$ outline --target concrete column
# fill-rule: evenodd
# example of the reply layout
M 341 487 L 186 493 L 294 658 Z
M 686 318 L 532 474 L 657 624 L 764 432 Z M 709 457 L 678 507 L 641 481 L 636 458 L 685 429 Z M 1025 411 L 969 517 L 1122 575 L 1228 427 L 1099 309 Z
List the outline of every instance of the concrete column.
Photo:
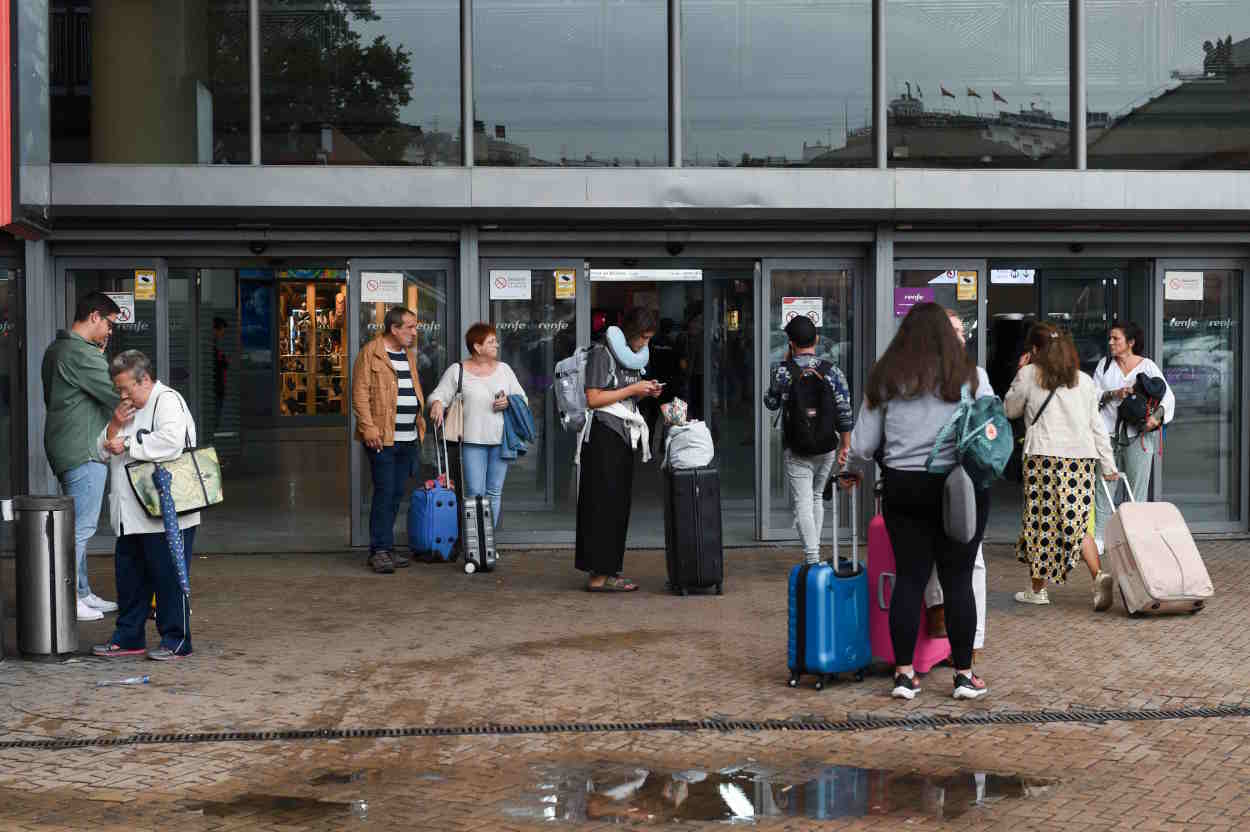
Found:
M 873 300 L 874 351 L 869 361 L 865 362 L 866 367 L 885 352 L 893 336 L 894 245 L 895 230 L 891 224 L 881 224 L 877 226 L 873 252 L 870 295 Z
M 465 349 L 462 336 L 469 326 L 482 318 L 482 282 L 480 278 L 479 229 L 474 225 L 461 226 L 460 237 L 460 246 L 458 262 L 460 287 L 459 324 L 453 341 L 452 350 L 459 349 L 464 357 Z
M 21 461 L 25 468 L 25 481 L 14 483 L 20 493 L 52 495 L 58 493 L 57 481 L 48 463 L 44 449 L 44 428 L 46 419 L 41 372 L 43 354 L 54 339 L 56 331 L 64 326 L 63 307 L 58 308 L 53 259 L 46 241 L 25 242 L 24 300 L 25 332 L 22 342 L 22 356 L 26 401 L 24 434 L 26 441 L 25 459 Z
M 113 0 L 106 4 L 95 4 L 92 15 L 91 44 L 92 57 L 91 160 L 95 163 L 189 164 L 212 162 L 212 99 L 207 87 L 208 45 L 206 34 L 208 27 L 207 4 L 191 0 Z

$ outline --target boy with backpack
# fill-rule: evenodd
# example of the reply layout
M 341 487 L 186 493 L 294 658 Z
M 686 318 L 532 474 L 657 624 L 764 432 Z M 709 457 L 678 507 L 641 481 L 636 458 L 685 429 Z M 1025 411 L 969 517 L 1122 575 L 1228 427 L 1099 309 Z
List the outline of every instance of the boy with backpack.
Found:
M 806 316 L 797 316 L 783 328 L 790 342 L 786 359 L 775 371 L 763 404 L 770 410 L 780 410 L 779 419 L 783 427 L 784 464 L 795 526 L 800 533 L 806 563 L 818 563 L 824 512 L 821 496 L 836 464 L 845 465 L 849 452 L 853 421 L 851 399 L 844 374 L 831 362 L 820 359 L 814 354 L 819 338 L 815 324 Z

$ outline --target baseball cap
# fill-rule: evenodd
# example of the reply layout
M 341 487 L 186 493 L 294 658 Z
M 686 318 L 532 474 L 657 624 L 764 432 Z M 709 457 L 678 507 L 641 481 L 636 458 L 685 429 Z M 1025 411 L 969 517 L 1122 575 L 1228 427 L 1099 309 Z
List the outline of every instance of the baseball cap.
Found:
M 791 342 L 802 348 L 810 347 L 816 340 L 818 332 L 813 322 L 807 317 L 803 315 L 796 315 L 783 329 Z

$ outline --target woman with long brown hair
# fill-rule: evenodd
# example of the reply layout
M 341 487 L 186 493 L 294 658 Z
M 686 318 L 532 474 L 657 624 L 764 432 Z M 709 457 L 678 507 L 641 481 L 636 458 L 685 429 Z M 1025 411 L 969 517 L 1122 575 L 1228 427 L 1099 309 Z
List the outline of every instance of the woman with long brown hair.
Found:
M 988 686 L 971 671 L 976 612 L 972 583 L 973 563 L 988 518 L 988 500 L 978 498 L 976 534 L 967 544 L 946 537 L 943 521 L 943 490 L 946 474 L 928 472 L 927 463 L 942 428 L 956 412 L 965 389 L 975 397 L 994 396 L 987 375 L 973 364 L 941 305 L 926 303 L 912 307 L 886 351 L 870 370 L 864 398 L 852 436 L 852 452 L 858 459 L 879 461 L 884 476 L 883 513 L 896 560 L 897 574 L 890 607 L 890 631 L 896 665 L 892 696 L 910 700 L 920 691 L 912 665 L 926 586 L 935 563 L 945 599 L 946 622 L 955 670 L 953 698 L 973 700 L 988 693 Z M 948 470 L 956 464 L 953 436 L 936 449 L 935 469 Z
M 1097 612 L 1111 607 L 1113 579 L 1101 570 L 1097 548 L 1086 527 L 1093 502 L 1096 468 L 1107 481 L 1119 479 L 1107 430 L 1099 411 L 1099 394 L 1092 378 L 1080 370 L 1078 352 L 1071 337 L 1050 324 L 1037 323 L 1030 329 L 1025 343 L 1029 350 L 1019 358 L 1019 370 L 1003 403 L 1008 418 L 1023 418 L 1027 426 L 1024 444 L 1024 507 L 1021 532 L 1017 545 L 1017 558 L 1030 566 L 1032 588 L 1015 594 L 1016 602 L 1049 605 L 1046 582 L 1062 584 L 1078 561 L 1084 559 L 1094 581 L 1093 604 Z

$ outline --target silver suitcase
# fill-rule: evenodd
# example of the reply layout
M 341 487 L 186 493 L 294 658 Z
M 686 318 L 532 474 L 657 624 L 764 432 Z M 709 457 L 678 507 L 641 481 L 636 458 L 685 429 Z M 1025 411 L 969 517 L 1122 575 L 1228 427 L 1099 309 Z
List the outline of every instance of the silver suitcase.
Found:
M 468 574 L 491 571 L 496 567 L 497 555 L 493 534 L 493 519 L 488 497 L 465 497 L 461 499 L 461 538 L 464 556 L 464 571 Z

